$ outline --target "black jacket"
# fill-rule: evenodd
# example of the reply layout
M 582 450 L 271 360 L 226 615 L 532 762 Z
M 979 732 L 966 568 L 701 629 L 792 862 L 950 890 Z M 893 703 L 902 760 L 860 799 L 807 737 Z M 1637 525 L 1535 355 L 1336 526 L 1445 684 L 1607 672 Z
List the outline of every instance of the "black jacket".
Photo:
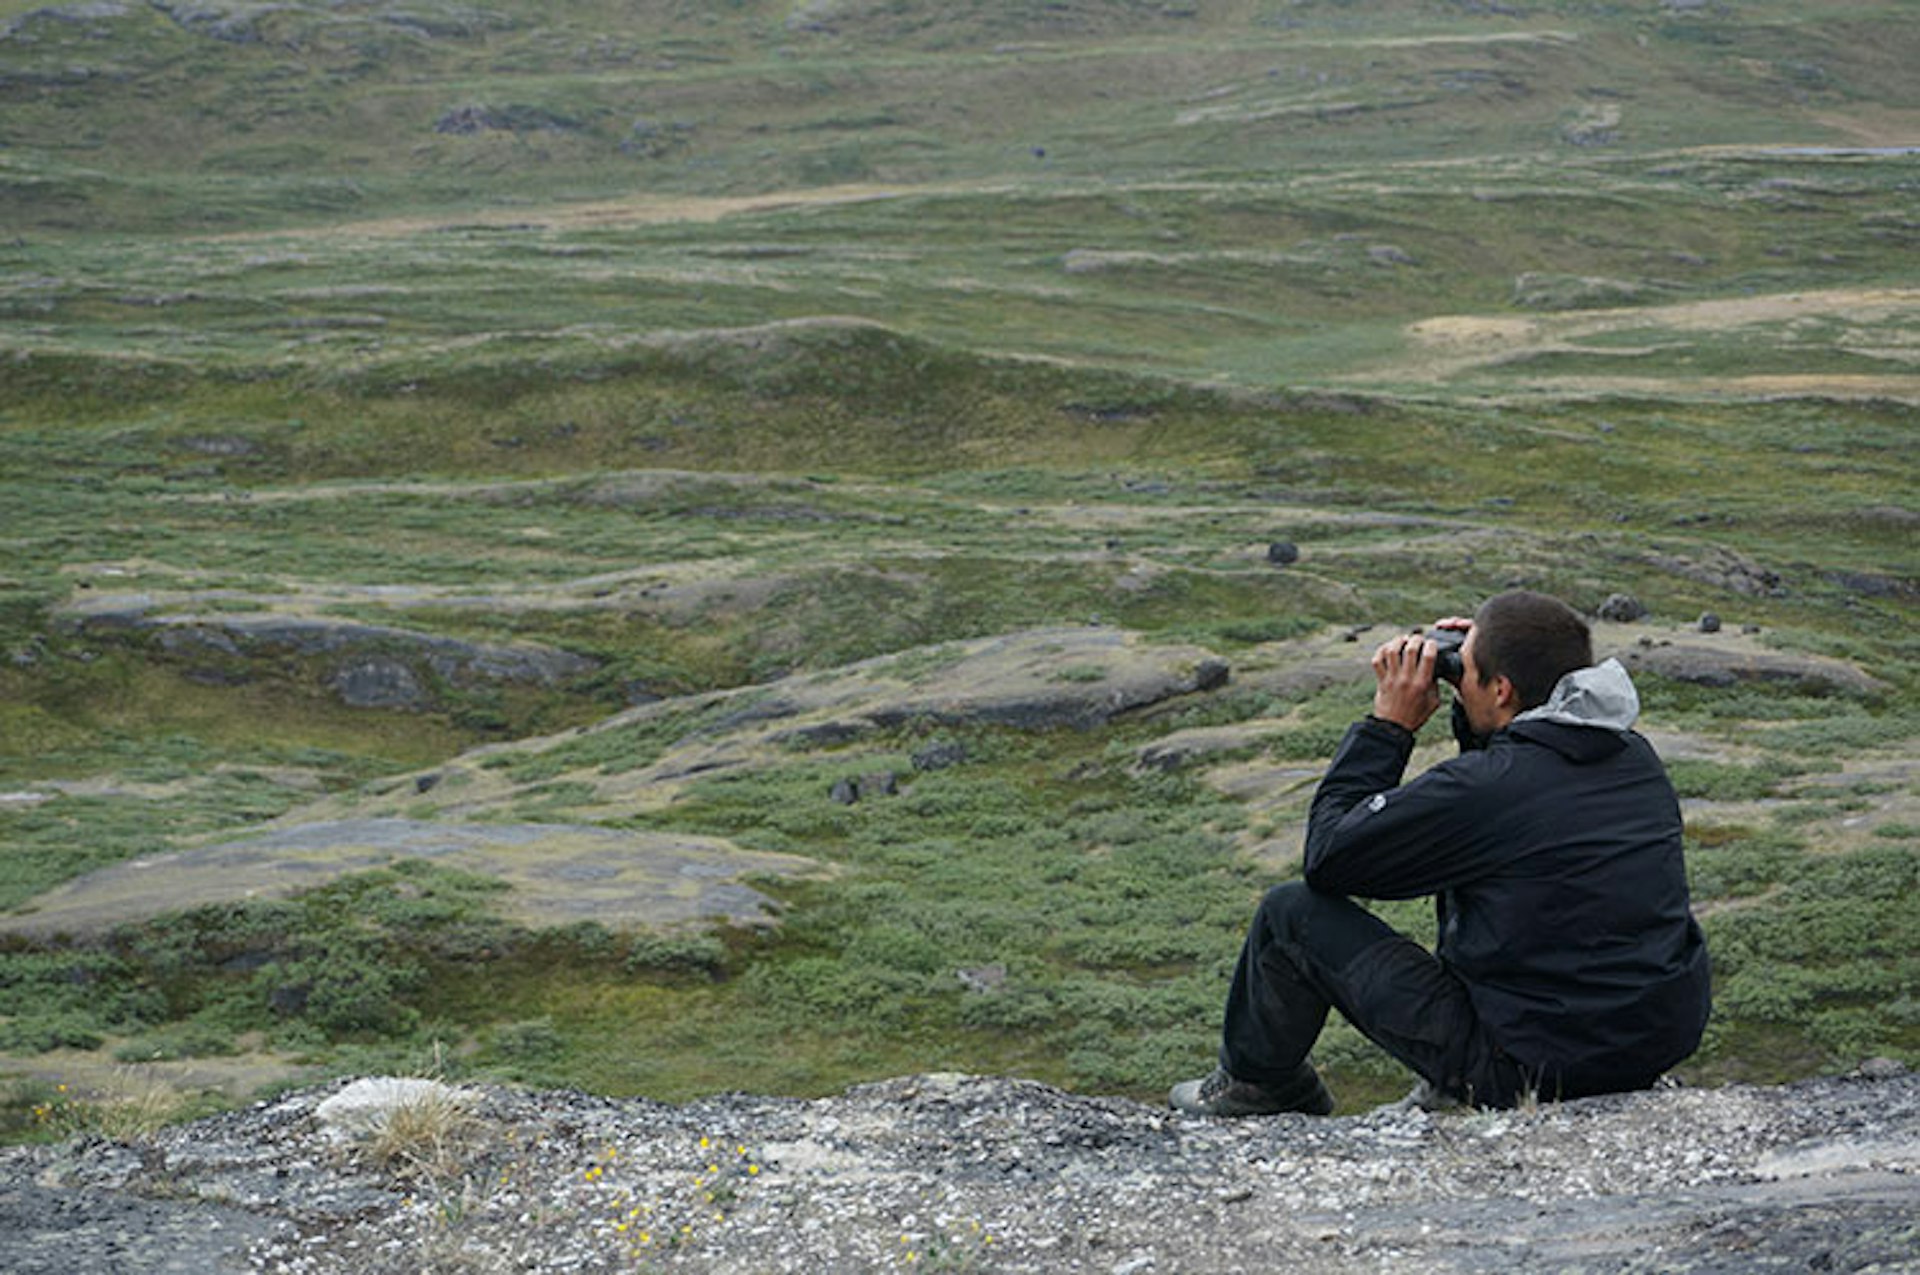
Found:
M 1398 726 L 1368 718 L 1349 729 L 1312 803 L 1306 847 L 1305 880 L 1316 889 L 1385 900 L 1435 894 L 1441 920 L 1437 955 L 1464 982 L 1484 1026 L 1502 1049 L 1540 1082 L 1542 1094 L 1567 1097 L 1643 1086 L 1696 1049 L 1709 1013 L 1709 968 L 1703 935 L 1691 915 L 1682 852 L 1682 820 L 1665 768 L 1647 741 L 1630 730 L 1556 720 L 1518 720 L 1483 742 L 1468 739 L 1456 705 L 1463 752 L 1401 785 L 1414 737 Z

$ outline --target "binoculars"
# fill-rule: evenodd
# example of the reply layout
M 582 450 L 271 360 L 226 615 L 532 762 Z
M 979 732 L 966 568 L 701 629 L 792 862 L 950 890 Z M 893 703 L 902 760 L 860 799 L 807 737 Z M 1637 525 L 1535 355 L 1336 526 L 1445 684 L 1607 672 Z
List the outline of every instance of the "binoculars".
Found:
M 1436 678 L 1457 686 L 1463 675 L 1463 666 L 1461 651 L 1467 636 L 1466 632 L 1456 629 L 1436 629 L 1425 633 L 1426 639 L 1434 643 L 1437 649 L 1434 671 Z

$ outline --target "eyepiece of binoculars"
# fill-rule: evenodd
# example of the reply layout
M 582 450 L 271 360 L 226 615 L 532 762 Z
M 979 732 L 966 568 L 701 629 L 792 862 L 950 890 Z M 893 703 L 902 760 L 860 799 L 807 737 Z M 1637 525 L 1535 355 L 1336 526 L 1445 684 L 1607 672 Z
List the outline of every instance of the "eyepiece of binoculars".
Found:
M 1437 651 L 1434 671 L 1436 678 L 1457 686 L 1463 674 L 1461 653 L 1467 634 L 1459 629 L 1433 629 L 1424 636 L 1435 644 Z

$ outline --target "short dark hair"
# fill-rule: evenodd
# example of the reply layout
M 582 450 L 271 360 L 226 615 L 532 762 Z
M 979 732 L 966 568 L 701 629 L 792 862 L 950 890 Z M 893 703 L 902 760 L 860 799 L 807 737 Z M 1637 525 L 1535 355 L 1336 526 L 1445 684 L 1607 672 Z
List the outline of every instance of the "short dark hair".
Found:
M 1474 618 L 1474 659 L 1482 686 L 1503 674 L 1514 684 L 1522 712 L 1545 703 L 1564 674 L 1592 665 L 1591 633 L 1586 622 L 1573 608 L 1556 598 L 1522 589 L 1493 596 L 1482 604 Z

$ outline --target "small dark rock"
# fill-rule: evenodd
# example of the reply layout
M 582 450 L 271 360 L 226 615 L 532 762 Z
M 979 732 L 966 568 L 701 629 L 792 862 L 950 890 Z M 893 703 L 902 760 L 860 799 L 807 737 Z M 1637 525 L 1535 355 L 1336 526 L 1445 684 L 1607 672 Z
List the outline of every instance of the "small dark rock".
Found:
M 965 745 L 957 741 L 940 740 L 929 743 L 913 753 L 911 759 L 914 769 L 918 771 L 932 771 L 944 769 L 961 764 L 968 760 L 968 753 Z
M 955 974 L 959 982 L 969 990 L 978 993 L 988 993 L 998 990 L 1006 981 L 1008 974 L 1007 966 L 997 962 L 982 966 L 958 969 Z
M 215 666 L 195 666 L 184 669 L 181 675 L 185 680 L 197 685 L 228 688 L 246 685 L 252 681 L 251 676 L 243 670 L 229 667 Z
M 1281 566 L 1291 565 L 1299 560 L 1300 552 L 1296 544 L 1288 541 L 1276 541 L 1269 544 L 1266 556 L 1269 563 Z
M 1877 573 L 1850 571 L 1834 571 L 1826 573 L 1826 579 L 1852 594 L 1863 597 L 1912 599 L 1920 596 L 1920 584 L 1910 578 L 1904 578 Z
M 896 795 L 899 791 L 897 774 L 891 771 L 883 771 L 837 780 L 830 791 L 830 799 L 837 804 L 850 805 L 866 800 Z
M 500 108 L 474 104 L 454 108 L 443 114 L 434 125 L 435 132 L 443 134 L 466 135 L 498 131 L 519 133 L 530 132 L 560 132 L 573 131 L 579 127 L 579 122 L 536 107 L 515 104 Z
M 1596 613 L 1598 619 L 1615 622 L 1633 622 L 1643 619 L 1649 614 L 1648 610 L 1637 598 L 1625 593 L 1616 593 L 1611 595 L 1601 604 Z
M 329 685 L 345 704 L 356 708 L 388 708 L 419 710 L 429 706 L 430 698 L 413 670 L 403 661 L 375 657 L 339 667 L 329 679 Z
M 290 1017 L 297 1016 L 305 1011 L 310 995 L 311 989 L 307 984 L 278 986 L 271 990 L 268 997 L 269 1008 L 278 1014 Z
M 440 773 L 432 773 L 417 776 L 414 783 L 416 793 L 424 794 L 430 791 L 440 783 L 443 777 Z
M 195 435 L 180 439 L 179 445 L 182 449 L 202 455 L 226 458 L 237 458 L 254 456 L 262 450 L 258 441 L 239 435 Z
M 1709 611 L 1703 613 L 1699 618 L 1697 626 L 1699 631 L 1703 633 L 1718 633 L 1722 627 L 1721 617 L 1715 612 Z

